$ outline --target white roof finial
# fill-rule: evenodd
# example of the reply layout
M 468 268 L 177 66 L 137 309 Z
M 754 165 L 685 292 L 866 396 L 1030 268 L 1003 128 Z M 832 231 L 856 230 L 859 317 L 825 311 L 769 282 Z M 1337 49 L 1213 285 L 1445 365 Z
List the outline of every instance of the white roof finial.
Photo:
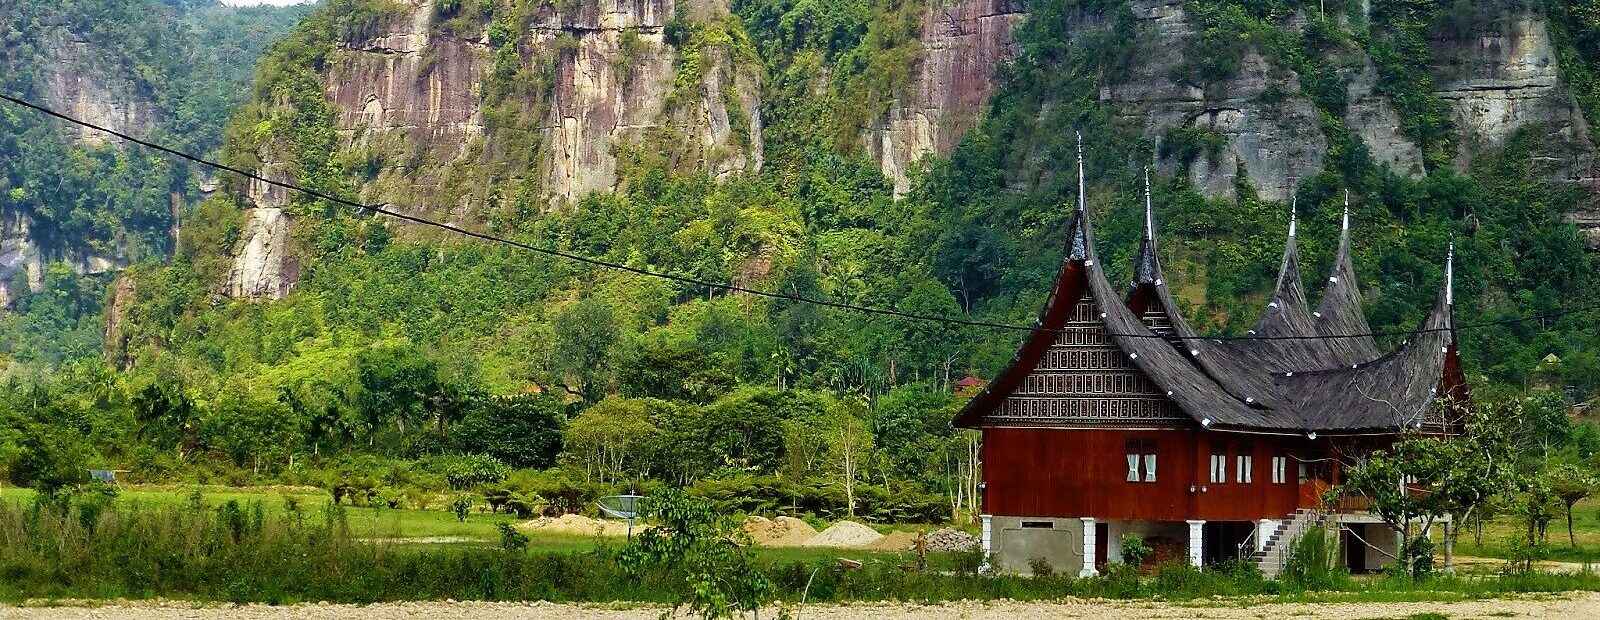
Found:
M 1296 236 L 1297 220 L 1297 194 L 1291 200 L 1291 217 L 1288 234 L 1291 238 Z
M 1446 275 L 1446 302 L 1448 306 L 1453 306 L 1453 273 L 1454 251 L 1454 244 L 1453 239 L 1450 242 L 1447 254 Z
M 1341 230 L 1349 230 L 1350 226 L 1350 193 L 1348 188 L 1345 193 L 1344 206 L 1342 219 Z
M 1080 130 L 1077 134 L 1077 146 L 1079 195 L 1078 210 L 1083 213 L 1086 209 L 1086 192 L 1084 155 L 1082 134 Z
M 1150 177 L 1150 169 L 1146 166 L 1144 173 L 1146 207 L 1145 240 L 1153 240 L 1155 236 L 1153 229 L 1153 208 L 1152 193 Z

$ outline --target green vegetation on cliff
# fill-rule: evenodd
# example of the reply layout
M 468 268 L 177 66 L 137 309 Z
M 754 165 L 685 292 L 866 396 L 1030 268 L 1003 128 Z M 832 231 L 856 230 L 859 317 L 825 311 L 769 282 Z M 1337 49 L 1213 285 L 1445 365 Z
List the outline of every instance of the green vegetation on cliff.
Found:
M 220 297 L 242 222 L 232 201 L 218 196 L 194 208 L 168 265 L 150 259 L 129 271 L 133 288 L 114 317 L 121 337 L 103 362 L 87 321 L 105 310 L 74 293 L 28 302 L 49 320 L 11 337 L 17 346 L 70 343 L 48 378 L 2 386 L 9 423 L 0 450 L 15 455 L 29 436 L 66 436 L 87 462 L 133 469 L 136 477 L 258 479 L 363 487 L 374 498 L 448 487 L 446 471 L 469 467 L 494 479 L 479 490 L 568 499 L 630 484 L 680 483 L 747 511 L 787 506 L 824 514 L 937 520 L 971 509 L 972 443 L 945 425 L 957 402 L 950 383 L 967 373 L 992 377 L 1015 353 L 1017 333 L 862 315 L 642 278 L 408 228 L 297 196 L 290 201 L 300 279 L 286 300 L 254 302 Z M 915 2 L 746 0 L 710 24 L 673 18 L 674 78 L 693 90 L 701 52 L 756 56 L 762 70 L 764 169 L 720 179 L 659 156 L 677 145 L 634 144 L 619 187 L 551 210 L 528 167 L 539 147 L 535 132 L 507 139 L 505 128 L 542 119 L 551 77 L 516 41 L 533 4 L 478 1 L 440 7 L 443 31 L 488 34 L 482 95 L 490 147 L 481 190 L 489 199 L 464 210 L 529 243 L 695 278 L 922 314 L 1025 324 L 1034 319 L 1060 260 L 1074 192 L 1074 131 L 1089 134 L 1090 198 L 1112 272 L 1126 275 L 1141 224 L 1140 169 L 1158 146 L 1099 97 L 1102 84 L 1127 77 L 1155 35 L 1123 1 L 1037 0 L 1017 33 L 1020 58 L 1002 69 L 984 118 L 949 158 L 932 158 L 902 200 L 855 143 L 910 78 L 924 6 Z M 1460 172 L 1418 40 L 1468 7 L 1454 3 L 1375 1 L 1373 21 L 1352 19 L 1353 4 L 1276 1 L 1192 0 L 1187 5 L 1204 28 L 1183 74 L 1206 90 L 1220 89 L 1252 52 L 1297 75 L 1298 89 L 1270 95 L 1311 101 L 1327 144 L 1327 169 L 1299 181 L 1306 279 L 1316 282 L 1331 258 L 1343 190 L 1355 191 L 1358 259 L 1376 330 L 1409 330 L 1437 295 L 1447 243 L 1458 243 L 1458 322 L 1465 324 L 1560 310 L 1600 294 L 1595 261 L 1564 217 L 1585 197 L 1550 181 L 1535 153 L 1542 135 L 1525 129 Z M 384 2 L 346 0 L 321 7 L 261 61 L 253 101 L 233 117 L 223 150 L 230 163 L 253 168 L 269 161 L 303 184 L 351 198 L 374 175 L 371 154 L 344 147 L 324 85 L 327 56 L 341 39 L 368 34 L 394 7 Z M 1238 331 L 1254 319 L 1278 262 L 1287 207 L 1258 197 L 1243 177 L 1238 199 L 1203 197 L 1183 175 L 1160 175 L 1155 193 L 1169 272 L 1195 322 L 1206 330 Z M 1600 329 L 1586 315 L 1464 333 L 1468 371 L 1484 394 L 1525 386 L 1543 356 L 1559 355 L 1558 381 L 1586 397 L 1600 386 Z M 1427 174 L 1413 179 L 1378 164 L 1348 125 L 1346 62 L 1364 52 L 1374 60 L 1381 87 L 1426 155 Z M 1225 147 L 1222 134 L 1194 127 L 1167 132 L 1161 155 L 1191 163 Z M 1584 59 L 1597 22 L 1581 5 L 1559 21 L 1564 57 Z M 1593 101 L 1586 59 L 1566 69 L 1580 100 Z M 620 464 L 607 446 L 627 445 L 638 457 Z M 552 471 L 506 473 L 497 462 Z M 59 273 L 51 291 L 82 285 Z

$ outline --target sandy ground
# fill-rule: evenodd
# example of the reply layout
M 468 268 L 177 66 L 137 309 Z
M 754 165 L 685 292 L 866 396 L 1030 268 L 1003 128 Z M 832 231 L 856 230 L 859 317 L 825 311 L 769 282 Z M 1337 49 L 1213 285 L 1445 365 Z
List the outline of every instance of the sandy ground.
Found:
M 1437 603 L 1308 603 L 1246 605 L 1240 600 L 1215 600 L 1186 605 L 1145 602 L 1116 602 L 1073 600 L 1051 603 L 957 603 L 929 606 L 880 604 L 836 606 L 812 606 L 790 611 L 794 620 L 1270 620 L 1282 619 L 1399 620 L 1422 612 L 1437 612 L 1452 620 L 1488 620 L 1500 618 L 1559 618 L 1569 620 L 1600 617 L 1600 592 L 1567 596 Z M 660 617 L 660 607 L 579 606 L 544 603 L 409 603 L 356 606 L 318 604 L 281 607 L 255 606 L 197 606 L 184 603 L 158 602 L 84 607 L 0 607 L 0 619 L 35 620 L 78 618 L 152 620 L 325 620 L 348 619 L 407 620 L 462 619 L 505 620 L 655 620 Z M 777 618 L 773 610 L 761 616 Z

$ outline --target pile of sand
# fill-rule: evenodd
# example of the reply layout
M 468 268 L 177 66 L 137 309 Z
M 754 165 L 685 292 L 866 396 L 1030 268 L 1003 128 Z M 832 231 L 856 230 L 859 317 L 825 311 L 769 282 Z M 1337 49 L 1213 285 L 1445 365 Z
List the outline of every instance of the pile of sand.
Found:
M 576 514 L 566 514 L 556 518 L 542 517 L 520 523 L 518 527 L 525 530 L 532 530 L 539 533 L 593 536 L 626 536 L 628 532 L 628 523 L 623 520 L 596 519 Z M 644 526 L 636 524 L 634 528 L 636 532 Z
M 802 546 L 811 547 L 865 547 L 878 541 L 883 535 L 864 525 L 850 521 L 840 521 L 804 542 Z
M 915 551 L 916 533 L 907 531 L 894 531 L 867 545 L 867 549 L 875 551 L 900 552 Z
M 780 516 L 775 519 L 769 519 L 759 516 L 749 516 L 742 527 L 756 545 L 775 547 L 786 547 L 799 546 L 816 535 L 817 531 L 803 520 L 786 516 Z

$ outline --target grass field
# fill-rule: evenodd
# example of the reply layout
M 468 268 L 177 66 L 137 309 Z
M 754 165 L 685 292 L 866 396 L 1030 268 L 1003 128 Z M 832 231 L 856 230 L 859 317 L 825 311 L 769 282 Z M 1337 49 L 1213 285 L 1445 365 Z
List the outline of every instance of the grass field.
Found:
M 1576 504 L 1573 511 L 1574 518 L 1573 525 L 1576 542 L 1575 547 L 1570 544 L 1567 533 L 1565 515 L 1560 513 L 1550 524 L 1548 530 L 1550 560 L 1569 562 L 1587 562 L 1600 564 L 1600 498 L 1589 498 Z M 1523 532 L 1523 524 L 1514 518 L 1503 516 L 1484 524 L 1480 545 L 1474 543 L 1474 534 L 1470 524 L 1462 530 L 1457 547 L 1457 554 L 1473 556 L 1502 558 L 1508 555 L 1510 538 Z
M 399 544 L 494 546 L 500 538 L 496 523 L 516 521 L 514 515 L 489 513 L 485 505 L 476 506 L 465 522 L 458 521 L 452 511 L 347 507 L 346 512 L 352 534 L 361 538 L 389 540 Z M 326 491 L 311 487 L 240 487 L 180 485 L 121 485 L 118 504 L 153 508 L 189 505 L 193 493 L 198 489 L 205 505 L 216 506 L 232 500 L 242 503 L 260 502 L 268 515 L 282 514 L 291 498 L 305 512 L 320 512 L 332 498 Z M 1569 545 L 1564 514 L 1558 517 L 1549 526 L 1550 561 L 1600 563 L 1600 498 L 1590 498 L 1578 503 L 1573 513 L 1577 547 Z M 914 562 L 913 554 L 839 549 L 792 548 L 759 548 L 760 556 L 775 561 L 808 561 L 845 557 L 858 560 L 906 565 Z M 1508 540 L 1523 527 L 1514 518 L 1503 516 L 1484 525 L 1481 544 L 1475 544 L 1472 529 L 1462 530 L 1457 549 L 1457 555 L 1504 559 L 1508 553 Z M 540 552 L 589 551 L 605 544 L 620 544 L 620 539 L 531 531 L 530 547 Z M 0 502 L 31 502 L 32 490 L 9 487 L 0 490 Z
M 519 521 L 513 514 L 487 512 L 486 506 L 477 506 L 463 523 L 450 511 L 355 507 L 346 506 L 346 514 L 351 533 L 359 538 L 386 540 L 402 545 L 484 547 L 497 546 L 500 536 L 497 523 Z M 183 485 L 125 485 L 120 485 L 117 501 L 121 507 L 161 508 L 188 505 L 197 489 L 204 505 L 214 507 L 233 500 L 241 503 L 260 502 L 269 517 L 284 514 L 292 497 L 306 513 L 319 514 L 332 498 L 328 492 L 313 487 L 238 487 Z M 871 563 L 909 565 L 915 562 L 915 554 L 845 549 L 794 547 L 757 547 L 758 557 L 771 562 L 811 562 L 844 558 Z M 579 552 L 593 550 L 603 545 L 621 545 L 624 539 L 530 531 L 529 549 L 536 552 Z M 0 490 L 0 502 L 30 503 L 35 495 L 31 489 L 8 487 Z M 932 561 L 937 567 L 947 562 L 936 554 Z

